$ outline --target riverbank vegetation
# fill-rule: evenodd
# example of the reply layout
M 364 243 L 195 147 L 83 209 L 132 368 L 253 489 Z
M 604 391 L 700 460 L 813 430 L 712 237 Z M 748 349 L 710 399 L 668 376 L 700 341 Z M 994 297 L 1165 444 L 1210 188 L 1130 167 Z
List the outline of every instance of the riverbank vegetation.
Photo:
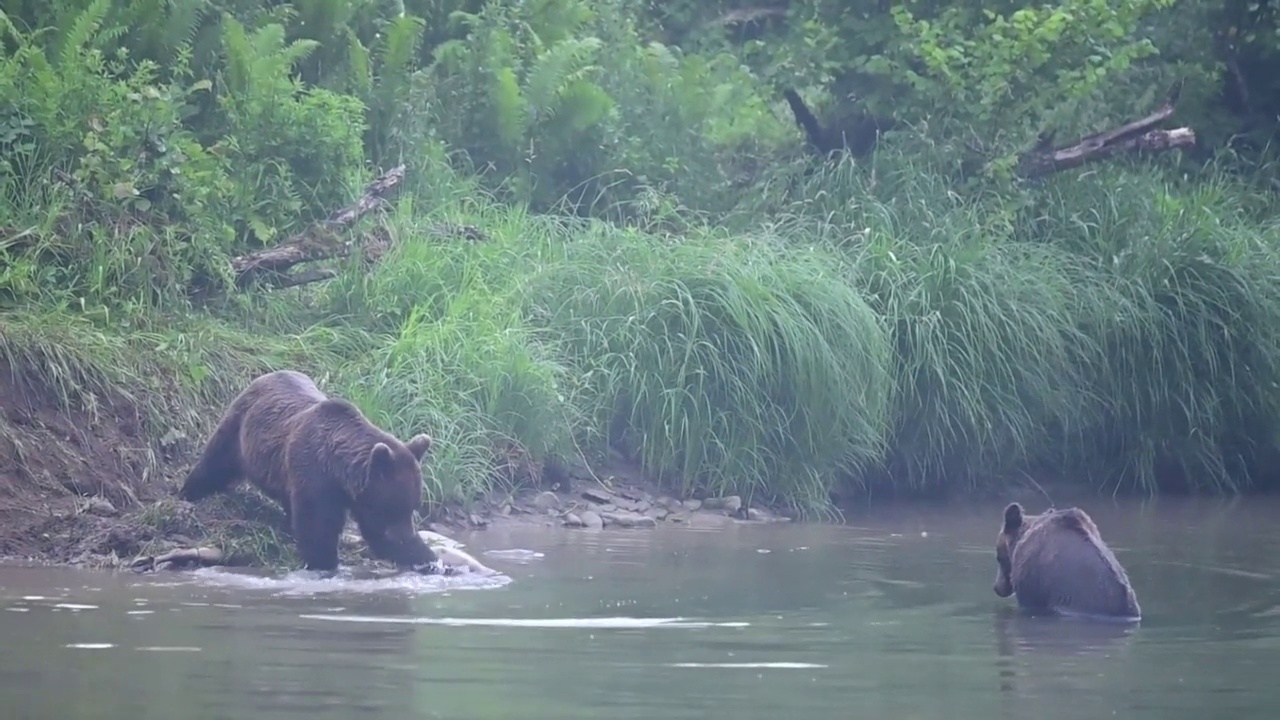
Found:
M 1059 0 L 1031 8 L 985 3 L 694 2 L 409 0 L 62 0 L 0 4 L 0 362 L 57 396 L 91 433 L 111 397 L 138 412 L 146 439 L 140 475 L 174 482 L 225 403 L 254 373 L 286 366 L 305 370 L 401 437 L 425 429 L 439 440 L 426 477 L 431 501 L 467 500 L 503 483 L 537 482 L 549 458 L 596 460 L 614 449 L 679 493 L 736 494 L 820 510 L 832 493 L 968 491 L 1030 474 L 1119 491 L 1272 487 L 1280 441 L 1280 177 L 1274 167 L 1280 43 L 1273 7 L 1225 0 Z M 796 121 L 797 100 L 821 119 L 808 136 Z M 1136 128 L 1072 144 L 1141 118 Z

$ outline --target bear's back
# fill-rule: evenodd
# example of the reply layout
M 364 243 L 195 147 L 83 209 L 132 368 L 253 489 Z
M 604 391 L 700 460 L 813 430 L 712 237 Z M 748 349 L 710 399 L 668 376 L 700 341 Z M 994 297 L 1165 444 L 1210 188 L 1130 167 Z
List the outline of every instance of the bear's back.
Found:
M 1137 604 L 1125 571 L 1103 540 L 1088 515 L 1076 508 L 1046 512 L 1028 528 L 1016 547 L 1013 560 L 1015 584 L 1020 601 L 1030 605 L 1094 614 L 1111 615 L 1137 614 Z
M 326 398 L 303 409 L 292 419 L 294 430 L 294 443 L 303 451 L 297 454 L 303 459 L 309 457 L 348 466 L 358 465 L 363 467 L 374 445 L 380 442 L 398 448 L 401 444 L 397 438 L 375 425 L 351 402 L 338 398 Z
M 309 377 L 296 371 L 282 370 L 260 376 L 248 385 L 234 403 L 241 416 L 240 431 L 240 450 L 246 473 L 260 476 L 253 481 L 261 487 L 275 489 L 285 487 L 285 455 L 286 447 L 298 426 L 305 423 L 310 410 L 329 399 Z

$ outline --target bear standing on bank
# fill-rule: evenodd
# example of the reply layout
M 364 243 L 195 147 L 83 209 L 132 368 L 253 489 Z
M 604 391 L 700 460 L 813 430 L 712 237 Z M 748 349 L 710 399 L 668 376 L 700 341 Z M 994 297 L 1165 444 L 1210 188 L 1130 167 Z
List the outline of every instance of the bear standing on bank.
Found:
M 178 493 L 181 498 L 193 502 L 233 487 L 244 478 L 281 505 L 290 521 L 297 548 L 306 570 L 336 571 L 340 538 L 349 510 L 373 555 L 404 568 L 422 569 L 438 559 L 414 529 L 413 512 L 421 504 L 421 461 L 431 449 L 432 438 L 420 433 L 405 443 L 375 426 L 351 402 L 326 396 L 306 374 L 287 370 L 268 373 L 255 379 L 233 400 Z
M 1002 526 L 996 545 L 998 569 L 993 591 L 1000 597 L 1008 597 L 1016 593 L 1018 604 L 1029 610 L 1137 619 L 1141 617 L 1140 607 L 1125 571 L 1103 540 L 1093 520 L 1080 508 L 1050 509 L 1039 515 L 1025 515 L 1022 506 L 1015 502 L 1006 507 Z

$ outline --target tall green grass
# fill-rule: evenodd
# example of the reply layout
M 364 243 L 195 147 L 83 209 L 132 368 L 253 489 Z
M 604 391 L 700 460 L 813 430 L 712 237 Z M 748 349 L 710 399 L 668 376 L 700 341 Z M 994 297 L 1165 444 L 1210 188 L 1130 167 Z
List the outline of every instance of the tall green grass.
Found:
M 1025 471 L 1047 470 L 1101 488 L 1235 488 L 1274 481 L 1280 410 L 1280 228 L 1250 185 L 1211 172 L 1194 184 L 1118 162 L 1025 187 L 957 183 L 953 147 L 910 139 L 884 143 L 871 160 L 818 167 L 781 166 L 741 190 L 736 210 L 718 218 L 659 202 L 637 227 L 532 213 L 524 206 L 500 205 L 443 163 L 438 146 L 411 161 L 415 178 L 384 223 L 392 249 L 370 269 L 354 256 L 333 282 L 268 294 L 255 292 L 194 311 L 186 295 L 185 233 L 200 237 L 198 221 L 174 227 L 143 216 L 84 230 L 71 255 L 57 255 L 73 196 L 10 172 L 0 185 L 0 218 L 23 230 L 0 247 L 0 347 L 12 365 L 40 372 L 69 406 L 112 393 L 142 409 L 158 438 L 175 429 L 200 438 L 227 400 L 258 372 L 287 365 L 311 372 L 329 392 L 354 399 L 376 421 L 401 437 L 424 431 L 438 439 L 426 482 L 431 502 L 470 498 L 501 485 L 534 479 L 543 458 L 622 451 L 677 492 L 736 493 L 817 511 L 837 486 L 919 492 L 989 487 Z M 221 241 L 200 251 L 210 268 L 225 260 Z M 170 248 L 156 256 L 110 244 L 122 233 L 132 248 Z M 475 238 L 450 231 L 459 224 L 479 228 Z
M 426 478 L 432 502 L 463 499 L 536 476 L 542 458 L 622 450 L 676 492 L 738 493 L 816 511 L 836 486 L 918 492 L 991 487 L 1024 471 L 1048 471 L 1101 489 L 1228 489 L 1273 482 L 1280 416 L 1280 225 L 1258 218 L 1244 188 L 1225 179 L 1189 186 L 1167 181 L 1159 172 L 1120 168 L 1060 179 L 1018 196 L 967 198 L 951 193 L 934 173 L 847 166 L 827 173 L 826 215 L 799 211 L 752 232 L 693 228 L 677 238 L 599 222 L 538 215 L 459 190 L 424 211 L 421 195 L 405 198 L 387 221 L 393 249 L 376 267 L 350 271 L 326 284 L 230 306 L 222 317 L 123 310 L 111 319 L 35 302 L 4 315 L 3 347 L 13 363 L 49 368 L 49 381 L 73 397 L 75 388 L 119 388 L 146 409 L 156 425 L 199 429 L 253 374 L 272 367 L 299 366 L 400 436 L 427 431 L 439 441 Z M 483 229 L 483 240 L 449 235 L 450 223 Z
M 1280 401 L 1280 226 L 1273 218 L 1261 219 L 1246 210 L 1257 201 L 1242 184 L 1219 175 L 1193 185 L 1174 183 L 1151 171 L 1113 170 L 1099 173 L 1093 183 L 1056 184 L 1044 208 L 1025 222 L 1027 234 L 1050 238 L 1061 251 L 1089 261 L 1096 281 L 1109 295 L 1100 296 L 1086 330 L 1105 350 L 1092 374 L 1094 394 L 1101 399 L 1102 421 L 1081 437 L 1086 447 L 1068 446 L 1064 449 L 1116 483 L 1130 482 L 1145 490 L 1208 487 L 1234 488 L 1245 482 L 1273 482 Z
M 843 279 L 839 257 L 824 250 L 787 247 L 778 236 L 730 236 L 711 234 L 676 240 L 601 228 L 574 238 L 563 261 L 543 267 L 521 289 L 527 314 L 555 336 L 593 397 L 595 426 L 608 429 L 610 439 L 682 491 L 739 492 L 821 508 L 829 490 L 842 475 L 864 469 L 882 454 L 886 412 L 892 387 L 890 349 L 884 327 L 858 291 Z
M 1277 224 L 1257 210 L 1268 206 L 1246 182 L 1215 173 L 1195 182 L 1177 181 L 1159 170 L 1114 166 L 1061 175 L 1038 187 L 985 195 L 956 193 L 930 166 L 915 164 L 890 149 L 863 168 L 848 163 L 823 170 L 810 179 L 823 192 L 793 202 L 792 232 L 840 249 L 855 269 L 849 277 L 893 331 L 897 368 L 893 428 L 885 464 L 862 481 L 914 488 L 977 486 L 1033 468 L 1110 489 L 1232 488 L 1274 480 L 1280 374 Z
M 427 218 L 398 215 L 395 251 L 365 277 L 348 276 L 326 288 L 330 317 L 341 324 L 372 321 L 375 349 L 340 372 L 343 389 L 403 435 L 425 429 L 443 440 L 431 470 L 454 481 L 431 480 L 433 497 L 474 494 L 492 484 L 495 449 L 515 445 L 536 457 L 590 452 L 612 442 L 681 491 L 739 492 L 820 509 L 839 477 L 872 463 L 883 451 L 885 409 L 892 389 L 889 346 L 883 326 L 840 271 L 840 257 L 827 251 L 790 249 L 776 236 L 738 237 L 711 234 L 679 242 L 605 225 L 530 215 L 489 206 L 469 215 L 461 203 Z M 479 243 L 440 241 L 430 230 L 445 220 L 483 226 L 489 239 Z

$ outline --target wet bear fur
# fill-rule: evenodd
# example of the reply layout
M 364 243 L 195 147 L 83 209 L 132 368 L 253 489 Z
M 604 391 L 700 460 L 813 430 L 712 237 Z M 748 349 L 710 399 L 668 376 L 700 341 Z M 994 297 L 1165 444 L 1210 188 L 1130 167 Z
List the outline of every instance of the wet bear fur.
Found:
M 252 381 L 230 404 L 179 491 L 179 497 L 192 502 L 231 489 L 245 478 L 282 507 L 290 521 L 296 545 L 306 570 L 336 571 L 340 539 L 349 510 L 372 554 L 404 568 L 420 568 L 438 559 L 416 532 L 412 515 L 421 502 L 421 462 L 431 449 L 432 438 L 420 433 L 405 443 L 375 426 L 351 402 L 326 396 L 306 374 L 285 370 L 265 374 Z
M 1003 522 L 996 544 L 998 570 L 993 590 L 1000 597 L 1016 596 L 1019 606 L 1030 611 L 1056 613 L 1062 612 L 1094 616 L 1138 619 L 1141 615 L 1139 604 L 1126 572 L 1101 538 L 1098 529 L 1088 514 L 1078 508 L 1050 509 L 1040 515 L 1027 515 L 1016 501 L 1005 508 Z

